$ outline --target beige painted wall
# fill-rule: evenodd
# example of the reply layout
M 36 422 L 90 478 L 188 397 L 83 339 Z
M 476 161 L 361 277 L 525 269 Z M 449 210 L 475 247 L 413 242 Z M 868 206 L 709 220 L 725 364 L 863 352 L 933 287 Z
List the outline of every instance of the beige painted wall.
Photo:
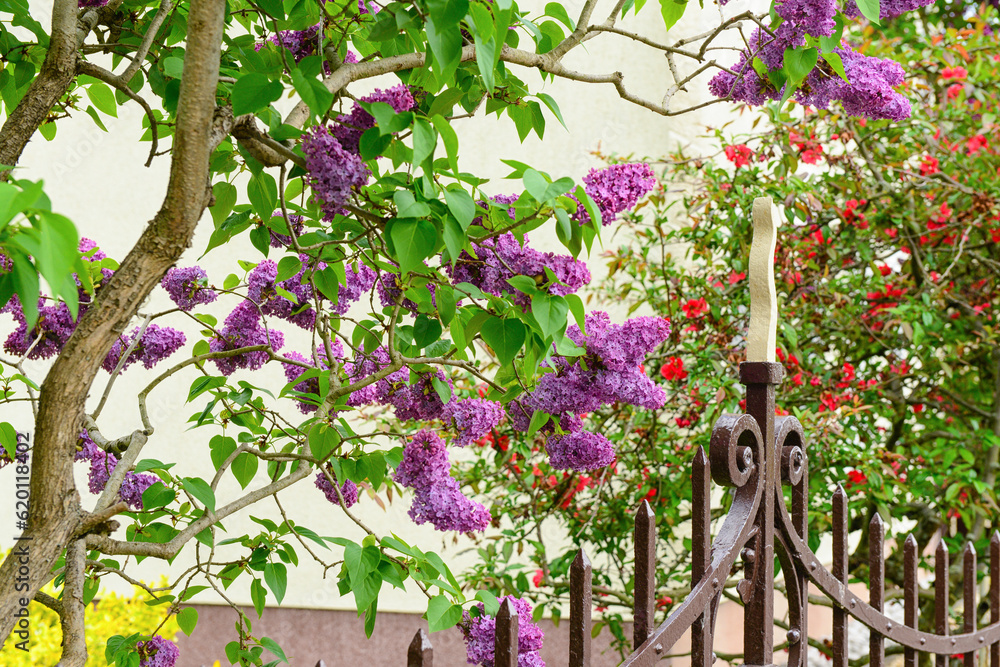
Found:
M 83 112 L 60 122 L 57 138 L 49 143 L 38 137 L 27 147 L 20 172 L 25 178 L 44 179 L 55 209 L 74 220 L 83 235 L 94 238 L 112 257 L 123 258 L 157 208 L 164 193 L 168 161 L 161 156 L 150 169 L 143 167 L 149 144 L 139 144 L 141 114 L 134 105 L 127 105 L 118 120 L 106 120 L 111 133 L 102 133 Z M 732 106 L 720 104 L 687 116 L 664 118 L 620 100 L 612 87 L 551 81 L 543 88 L 559 100 L 569 131 L 550 119 L 544 144 L 533 136 L 520 145 L 511 122 L 479 117 L 460 126 L 462 168 L 498 179 L 507 171 L 500 158 L 523 160 L 557 176 L 580 177 L 599 163 L 592 150 L 656 157 L 682 144 L 698 141 L 708 125 L 720 125 L 736 118 Z M 150 399 L 150 415 L 157 428 L 143 455 L 180 463 L 173 471 L 178 475 L 209 474 L 208 430 L 187 431 L 185 421 L 196 409 L 183 403 L 192 375 L 182 373 L 166 381 Z M 586 44 L 586 51 L 568 58 L 567 66 L 593 72 L 623 71 L 630 89 L 659 101 L 669 79 L 664 57 L 644 46 L 605 35 Z M 472 561 L 469 541 L 413 525 L 406 515 L 408 501 L 395 501 L 386 512 L 364 497 L 357 508 L 359 516 L 381 534 L 392 532 L 427 549 L 438 549 L 458 569 Z M 282 494 L 282 503 L 296 521 L 326 535 L 346 535 L 360 541 L 362 534 L 313 487 L 311 479 Z M 312 608 L 353 608 L 352 599 L 338 596 L 335 570 L 324 580 L 320 569 L 301 548 L 297 549 L 303 564 L 291 577 L 284 606 Z M 124 375 L 115 386 L 110 405 L 99 421 L 107 437 L 118 437 L 140 427 L 134 396 L 156 374 L 137 367 Z M 230 271 L 237 256 L 255 256 L 245 241 L 215 252 L 199 262 L 218 283 Z M 700 12 L 692 2 L 691 14 L 678 27 L 675 34 L 695 34 L 718 22 L 718 9 L 710 3 Z M 411 591 L 385 593 L 379 607 L 386 611 L 423 611 L 425 600 Z M 224 522 L 234 536 L 255 528 L 248 515 L 277 517 L 275 503 L 267 501 Z M 657 4 L 651 1 L 639 17 L 626 20 L 623 27 L 663 38 Z M 149 581 L 191 565 L 190 555 L 181 555 L 171 568 L 150 559 L 134 569 L 133 574 Z M 207 215 L 181 265 L 192 265 L 207 243 L 211 222 Z M 2 407 L 2 418 L 28 429 L 32 418 L 23 403 Z M 285 382 L 279 368 L 269 367 L 251 376 L 255 385 L 280 386 Z M 152 312 L 170 306 L 165 294 L 158 290 L 142 310 Z M 304 349 L 301 332 L 286 326 L 287 349 Z M 86 491 L 86 468 L 78 466 L 78 480 L 85 506 L 96 499 Z M 220 502 L 236 496 L 238 488 L 229 476 L 219 491 Z M 703 82 L 692 84 L 687 103 L 701 101 L 707 93 Z M 230 589 L 233 600 L 246 605 L 249 601 L 245 582 Z M 11 494 L 0 493 L 0 517 L 12 515 Z M 29 375 L 40 380 L 48 364 L 44 362 L 28 362 Z M 486 188 L 492 192 L 509 192 L 517 186 L 499 181 Z M 534 245 L 558 250 L 554 237 L 542 235 Z M 0 317 L 0 337 L 5 338 L 11 327 L 9 317 Z M 562 540 L 557 526 L 546 525 L 547 539 Z M 212 309 L 221 319 L 233 304 L 221 303 Z M 102 372 L 93 391 L 99 396 L 107 376 Z M 728 15 L 745 9 L 736 1 L 725 10 Z M 597 260 L 591 266 L 597 280 L 603 270 Z M 582 3 L 577 0 L 568 3 L 574 16 Z M 190 343 L 197 338 L 197 332 L 188 328 Z M 720 56 L 726 62 L 736 57 L 727 53 Z M 299 414 L 289 405 L 288 416 Z M 10 540 L 4 533 L 0 545 Z

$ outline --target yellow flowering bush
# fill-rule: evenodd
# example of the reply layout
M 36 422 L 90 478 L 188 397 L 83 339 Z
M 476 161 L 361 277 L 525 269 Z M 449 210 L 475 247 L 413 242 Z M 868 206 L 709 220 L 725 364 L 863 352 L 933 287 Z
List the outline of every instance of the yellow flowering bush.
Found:
M 105 657 L 105 647 L 107 639 L 117 634 L 141 633 L 147 636 L 154 631 L 167 639 L 173 640 L 180 630 L 173 615 L 159 629 L 168 605 L 150 606 L 145 603 L 146 594 L 137 586 L 133 596 L 127 597 L 112 593 L 104 594 L 88 605 L 86 638 L 88 654 L 87 667 L 109 667 Z M 37 602 L 31 601 L 29 608 L 31 627 L 30 650 L 26 652 L 16 649 L 13 641 L 8 641 L 0 651 L 0 665 L 7 667 L 34 667 L 40 665 L 55 665 L 60 660 L 62 635 L 58 614 Z M 59 592 L 50 583 L 42 590 L 54 596 Z

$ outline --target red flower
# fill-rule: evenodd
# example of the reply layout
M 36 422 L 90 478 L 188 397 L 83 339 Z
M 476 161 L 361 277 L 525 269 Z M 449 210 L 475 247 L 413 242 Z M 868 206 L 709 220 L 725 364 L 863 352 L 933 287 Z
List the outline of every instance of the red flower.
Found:
M 656 604 L 657 608 L 662 608 L 672 604 L 673 602 L 672 598 L 668 596 L 664 596 L 657 599 Z
M 988 142 L 985 136 L 981 134 L 977 134 L 967 140 L 966 143 L 967 150 L 969 155 L 976 155 L 981 150 L 987 148 Z
M 939 159 L 925 155 L 922 159 L 920 167 L 920 172 L 921 176 L 928 176 L 939 172 Z
M 697 299 L 692 299 L 682 305 L 682 309 L 687 317 L 692 319 L 700 316 L 709 311 L 709 307 L 705 298 L 701 298 Z
M 800 371 L 791 377 L 792 381 L 795 385 L 800 386 L 804 385 L 804 381 L 802 377 L 802 372 Z
M 677 380 L 682 380 L 686 378 L 688 374 L 684 367 L 683 360 L 677 357 L 670 357 L 666 363 L 661 367 L 660 372 L 663 377 L 668 381 Z
M 867 476 L 863 472 L 856 470 L 852 470 L 847 473 L 848 481 L 847 487 L 863 485 L 867 483 Z
M 544 572 L 542 569 L 538 569 L 533 577 L 532 581 L 535 587 L 540 587 L 542 582 L 544 578 Z
M 808 164 L 817 164 L 822 160 L 823 154 L 823 150 L 822 146 L 817 144 L 813 147 L 806 149 L 801 153 L 800 158 L 802 161 Z
M 947 99 L 955 99 L 962 93 L 964 89 L 964 85 L 959 83 L 955 83 L 947 88 Z
M 726 156 L 729 161 L 734 163 L 737 169 L 750 163 L 750 159 L 753 155 L 753 151 L 743 144 L 733 145 L 725 147 L 724 151 Z
M 686 418 L 678 417 L 674 419 L 677 426 L 681 428 L 685 428 L 691 425 L 691 420 Z
M 866 205 L 868 200 L 851 199 L 845 202 L 845 208 L 842 215 L 848 224 L 858 224 L 863 230 L 869 226 L 864 221 L 864 214 L 858 211 L 857 209 Z
M 741 272 L 731 271 L 728 280 L 729 284 L 733 285 L 745 279 L 746 277 L 746 272 Z
M 954 67 L 947 67 L 942 70 L 941 75 L 942 80 L 948 80 L 952 79 L 961 80 L 965 80 L 968 75 L 968 71 L 963 67 L 958 66 Z

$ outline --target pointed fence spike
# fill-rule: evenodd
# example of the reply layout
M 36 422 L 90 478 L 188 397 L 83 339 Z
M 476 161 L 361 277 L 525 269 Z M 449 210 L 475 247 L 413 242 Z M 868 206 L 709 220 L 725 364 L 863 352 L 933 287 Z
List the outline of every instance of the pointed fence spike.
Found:
M 321 658 L 316 664 L 316 666 L 314 667 L 326 667 L 325 663 Z
M 935 552 L 935 630 L 938 635 L 945 636 L 949 634 L 948 618 L 949 600 L 949 554 L 942 535 Z M 948 667 L 949 655 L 939 653 L 936 657 L 936 667 Z
M 592 565 L 584 550 L 580 549 L 570 568 L 570 622 L 569 667 L 591 667 L 592 616 Z
M 918 557 L 918 544 L 911 532 L 904 542 L 904 622 L 906 626 L 917 629 L 918 621 L 918 581 L 917 577 Z M 907 645 L 904 651 L 904 667 L 917 667 L 917 651 Z
M 847 496 L 842 486 L 838 485 L 832 499 L 833 563 L 833 575 L 846 589 L 848 578 L 848 527 L 849 517 Z M 831 667 L 848 667 L 848 634 L 847 629 L 848 615 L 845 609 L 835 606 L 833 612 L 833 658 Z
M 710 564 L 711 537 L 710 533 L 711 511 L 711 505 L 710 486 L 711 474 L 708 458 L 703 448 L 698 446 L 694 461 L 692 474 L 693 484 L 693 491 L 692 502 L 693 506 L 692 547 L 692 588 L 702 579 Z
M 432 667 L 433 663 L 433 647 L 426 632 L 421 628 L 414 636 L 408 648 L 407 657 L 407 667 Z
M 975 632 L 976 628 L 977 555 L 974 546 L 970 540 L 966 545 L 963 555 L 963 616 L 964 632 L 969 633 Z M 976 650 L 964 653 L 964 667 L 976 667 Z
M 990 544 L 990 618 L 991 624 L 997 624 L 1000 620 L 1000 531 L 994 531 Z M 990 667 L 1000 667 L 1000 640 L 990 646 Z
M 703 448 L 698 446 L 694 459 L 692 473 L 692 568 L 691 583 L 692 589 L 700 582 L 709 568 L 711 553 L 711 484 L 711 474 L 709 461 Z M 714 660 L 710 632 L 710 614 L 707 609 L 692 625 L 691 634 L 692 655 L 691 667 L 711 667 Z
M 517 667 L 518 659 L 518 648 L 519 620 L 517 611 L 512 601 L 508 598 L 501 605 L 496 619 L 495 632 L 494 667 Z
M 870 521 L 869 532 L 869 591 L 870 603 L 873 608 L 881 612 L 884 604 L 884 578 L 885 572 L 884 549 L 884 523 L 877 511 Z M 870 667 L 885 667 L 884 636 L 873 628 L 870 634 Z
M 636 514 L 634 535 L 635 547 L 635 572 L 633 649 L 639 646 L 652 634 L 655 609 L 655 572 L 656 534 L 655 515 L 647 500 L 643 500 Z

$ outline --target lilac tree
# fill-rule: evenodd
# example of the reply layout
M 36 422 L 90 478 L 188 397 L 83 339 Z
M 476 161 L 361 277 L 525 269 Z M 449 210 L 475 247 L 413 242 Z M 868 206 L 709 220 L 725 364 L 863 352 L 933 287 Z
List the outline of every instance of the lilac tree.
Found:
M 620 0 L 597 20 L 598 0 L 588 0 L 575 20 L 556 2 L 535 13 L 506 0 L 278 2 L 54 0 L 49 32 L 19 3 L 0 8 L 13 19 L 2 23 L 0 93 L 5 114 L 0 145 L 0 305 L 13 324 L 0 359 L 0 404 L 27 400 L 36 417 L 29 467 L 11 423 L 0 424 L 7 473 L 30 476 L 31 502 L 23 538 L 31 540 L 32 566 L 22 586 L 14 557 L 0 566 L 0 637 L 8 638 L 26 598 L 50 604 L 64 621 L 63 665 L 85 663 L 84 612 L 102 576 L 129 578 L 116 556 L 171 560 L 184 549 L 196 551 L 195 563 L 164 590 L 148 589 L 189 633 L 198 617 L 179 605 L 208 587 L 246 586 L 258 615 L 269 599 L 280 603 L 300 548 L 328 568 L 338 561 L 341 592 L 352 595 L 370 633 L 382 587 L 411 585 L 426 595 L 432 630 L 464 623 L 469 636 L 482 635 L 482 616 L 496 609 L 496 598 L 484 590 L 474 603 L 439 556 L 370 530 L 351 510 L 367 496 L 405 487 L 413 519 L 444 531 L 486 531 L 498 520 L 452 476 L 448 447 L 465 447 L 505 421 L 527 441 L 540 433 L 553 468 L 589 471 L 612 463 L 614 447 L 599 431 L 585 429 L 579 414 L 613 404 L 659 409 L 666 398 L 641 365 L 671 331 L 659 317 L 613 322 L 602 312 L 587 313 L 578 293 L 592 278 L 583 259 L 603 230 L 632 208 L 656 185 L 649 165 L 629 163 L 591 172 L 581 182 L 516 164 L 517 193 L 498 193 L 484 179 L 460 170 L 456 123 L 476 113 L 507 115 L 522 139 L 562 116 L 556 100 L 517 78 L 523 68 L 585 84 L 612 85 L 623 99 L 669 117 L 689 110 L 671 104 L 676 92 L 711 72 L 714 101 L 800 98 L 818 104 L 839 100 L 847 112 L 873 118 L 902 117 L 898 66 L 857 53 L 841 41 L 842 26 L 855 7 L 797 0 L 776 3 L 771 18 L 735 12 L 702 36 L 661 43 L 618 27 L 619 19 L 645 3 Z M 22 150 L 35 133 L 54 141 L 60 118 L 87 113 L 98 126 L 122 104 L 141 106 L 150 161 L 169 153 L 170 175 L 162 207 L 120 264 L 51 208 L 40 184 L 18 177 Z M 359 534 L 323 537 L 293 516 L 260 521 L 261 533 L 220 540 L 222 520 L 305 479 L 357 524 Z M 660 103 L 639 97 L 625 86 L 622 74 L 571 70 L 565 56 L 593 38 L 635 40 L 666 55 L 672 76 Z M 204 444 L 205 463 L 143 459 L 143 447 L 160 434 L 146 404 L 166 379 L 180 373 L 191 378 L 187 400 L 199 410 L 193 421 Z M 206 209 L 214 226 L 206 253 L 246 234 L 256 251 L 225 276 L 211 275 L 183 256 Z M 151 372 L 136 401 L 140 419 L 130 435 L 104 433 L 101 420 L 115 378 L 125 373 Z M 174 654 L 159 638 L 126 634 L 108 639 L 108 659 L 120 664 L 170 665 Z M 237 635 L 226 651 L 233 663 L 263 664 L 265 650 L 283 659 L 280 646 L 252 634 L 250 618 L 237 609 Z M 730 66 L 720 37 L 755 26 L 738 63 Z M 245 373 L 279 364 L 287 384 L 258 388 Z M 553 227 L 564 250 L 541 250 L 527 240 L 541 226 Z M 177 307 L 150 313 L 142 304 L 155 289 L 164 289 Z M 661 0 L 661 15 L 669 32 L 687 3 Z M 395 446 L 381 445 L 365 427 L 383 416 Z M 82 500 L 73 478 L 74 461 L 87 466 L 90 498 Z M 40 378 L 25 375 L 24 360 L 53 359 Z M 233 475 L 243 494 L 223 498 L 218 483 Z M 879 19 L 878 1 L 866 0 L 856 8 L 871 20 Z M 37 593 L 53 579 L 63 592 L 55 601 Z M 360 97 L 354 90 L 376 76 L 383 87 Z M 275 104 L 290 94 L 296 106 L 282 117 Z M 93 411 L 84 409 L 90 392 L 102 397 Z

